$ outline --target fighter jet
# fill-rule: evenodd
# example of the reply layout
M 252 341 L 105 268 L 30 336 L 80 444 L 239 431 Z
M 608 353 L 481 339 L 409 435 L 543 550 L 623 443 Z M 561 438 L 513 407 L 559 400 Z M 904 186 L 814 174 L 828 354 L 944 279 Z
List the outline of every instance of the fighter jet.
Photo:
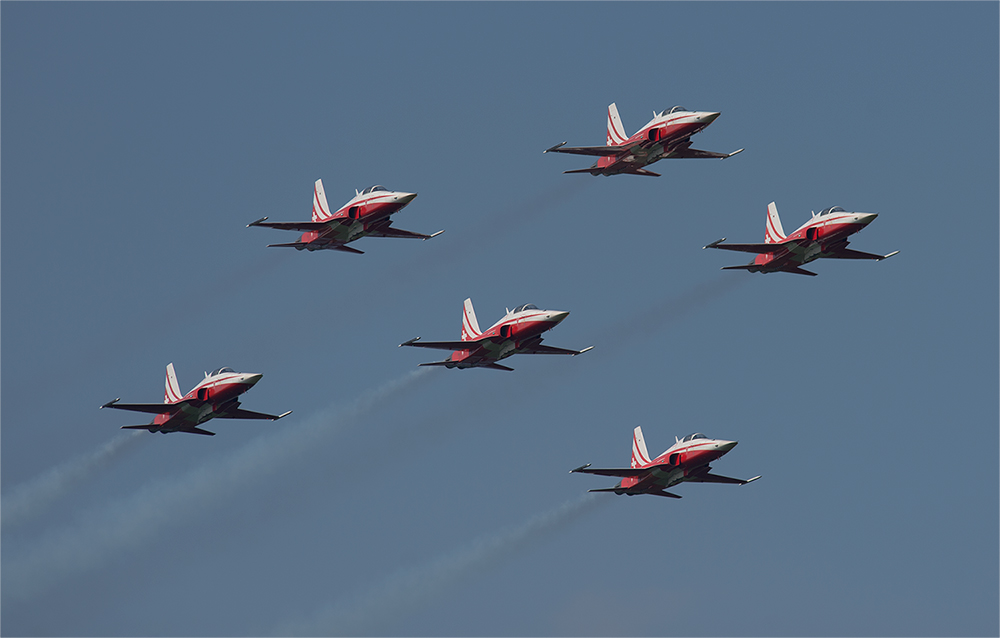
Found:
M 724 244 L 725 238 L 713 242 L 703 247 L 753 253 L 757 254 L 753 262 L 746 265 L 726 266 L 721 269 L 738 269 L 767 273 L 780 271 L 812 276 L 816 273 L 803 269 L 802 265 L 820 258 L 843 259 L 883 260 L 897 254 L 898 250 L 885 255 L 872 254 L 848 249 L 848 237 L 862 230 L 877 217 L 877 213 L 848 212 L 838 206 L 825 209 L 818 214 L 814 213 L 809 221 L 788 236 L 784 234 L 775 203 L 771 202 L 768 207 L 768 215 L 765 232 L 765 242 L 760 244 Z
M 653 119 L 631 137 L 626 135 L 615 103 L 608 106 L 608 116 L 606 146 L 586 147 L 565 147 L 566 142 L 547 148 L 544 153 L 552 152 L 598 156 L 597 162 L 589 168 L 564 171 L 564 173 L 587 173 L 607 176 L 623 173 L 659 177 L 657 173 L 648 170 L 643 167 L 661 159 L 682 158 L 710 158 L 725 159 L 742 152 L 742 148 L 731 153 L 721 153 L 692 149 L 690 137 L 704 129 L 718 117 L 721 113 L 691 111 L 681 106 L 675 106 L 668 111 L 653 112 Z
M 220 368 L 210 373 L 187 394 L 181 395 L 172 362 L 166 369 L 165 395 L 163 403 L 131 404 L 121 404 L 119 398 L 104 404 L 100 408 L 110 408 L 155 414 L 154 420 L 150 424 L 122 426 L 122 429 L 143 429 L 153 433 L 185 432 L 213 436 L 215 433 L 196 427 L 212 418 L 277 420 L 291 414 L 290 410 L 278 416 L 241 409 L 237 397 L 247 391 L 262 378 L 262 374 L 250 373 L 238 373 L 228 367 Z
M 681 439 L 655 459 L 650 460 L 643 437 L 641 427 L 635 427 L 633 437 L 631 467 L 618 469 L 591 469 L 589 463 L 574 469 L 570 473 L 585 473 L 623 478 L 615 487 L 588 490 L 592 492 L 613 492 L 618 495 L 650 494 L 679 499 L 681 496 L 664 490 L 682 482 L 723 483 L 743 485 L 759 479 L 760 475 L 744 480 L 712 474 L 710 463 L 727 453 L 737 445 L 736 441 L 710 439 L 700 433 L 691 434 Z
M 593 346 L 578 351 L 543 345 L 541 334 L 553 328 L 567 317 L 570 312 L 542 310 L 531 304 L 522 305 L 508 311 L 504 317 L 484 332 L 480 330 L 471 299 L 466 299 L 464 303 L 463 322 L 460 341 L 422 342 L 418 337 L 402 343 L 400 347 L 407 346 L 451 350 L 452 354 L 448 360 L 418 364 L 422 366 L 441 366 L 461 369 L 479 367 L 509 371 L 513 369 L 496 362 L 515 354 L 551 354 L 578 355 L 591 350 Z
M 267 222 L 268 217 L 263 217 L 247 225 L 304 232 L 299 241 L 288 243 L 271 244 L 267 247 L 292 247 L 298 250 L 314 251 L 327 249 L 360 254 L 364 251 L 345 245 L 365 236 L 376 237 L 415 238 L 426 240 L 441 234 L 444 230 L 428 235 L 399 229 L 391 226 L 391 215 L 397 213 L 416 197 L 416 193 L 390 191 L 380 185 L 372 186 L 358 193 L 335 213 L 331 213 L 321 179 L 315 182 L 314 190 L 312 220 L 307 222 Z

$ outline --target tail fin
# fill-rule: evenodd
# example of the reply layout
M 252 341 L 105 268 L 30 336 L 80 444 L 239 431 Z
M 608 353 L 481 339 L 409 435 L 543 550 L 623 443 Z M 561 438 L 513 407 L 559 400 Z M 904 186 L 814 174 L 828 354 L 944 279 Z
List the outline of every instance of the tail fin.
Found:
M 607 146 L 621 145 L 629 138 L 625 133 L 615 102 L 608 106 L 607 141 Z
M 461 341 L 469 341 L 477 339 L 481 336 L 481 331 L 478 324 L 471 298 L 467 298 L 464 303 L 463 319 L 461 337 Z
M 326 221 L 332 217 L 325 194 L 322 179 L 315 181 L 313 204 L 312 221 Z
M 768 206 L 768 214 L 765 233 L 765 243 L 782 243 L 786 238 L 778 214 L 775 202 L 771 202 Z
M 166 368 L 165 392 L 164 403 L 174 403 L 181 400 L 183 396 L 180 391 L 173 364 L 171 362 Z
M 641 427 L 637 426 L 634 430 L 633 437 L 631 465 L 632 468 L 642 467 L 651 463 L 644 440 Z

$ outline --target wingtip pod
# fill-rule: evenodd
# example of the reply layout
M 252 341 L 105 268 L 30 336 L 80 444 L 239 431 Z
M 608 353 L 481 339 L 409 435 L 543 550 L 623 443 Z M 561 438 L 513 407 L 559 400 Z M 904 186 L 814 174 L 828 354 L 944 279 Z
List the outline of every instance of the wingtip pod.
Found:
M 581 472 L 587 468 L 591 466 L 591 464 L 589 463 L 580 466 L 570 471 L 569 473 L 574 473 Z
M 721 160 L 727 159 L 736 155 L 744 151 L 746 149 L 742 148 L 730 153 L 724 157 L 720 158 Z
M 572 356 L 575 356 L 585 353 L 593 349 L 595 347 L 593 346 L 589 346 L 579 351 Z
M 719 246 L 722 242 L 726 241 L 726 238 L 724 237 L 709 244 L 705 246 L 703 246 L 703 249 L 711 248 L 715 248 Z
M 120 400 L 120 397 L 119 397 L 100 406 L 99 410 L 100 409 L 111 407 Z
M 247 227 L 259 226 L 262 222 L 266 221 L 269 218 L 266 216 L 263 217 L 258 219 L 248 224 L 247 223 Z
M 563 142 L 555 145 L 543 151 L 543 154 L 546 153 L 554 151 L 566 145 L 566 141 Z
M 425 240 L 433 238 L 438 236 L 445 232 L 444 230 L 440 230 L 423 239 Z
M 291 414 L 293 412 L 290 410 L 279 415 L 272 420 L 276 421 L 279 420 Z
M 744 485 L 752 482 L 757 480 L 761 478 L 761 475 L 759 475 L 746 480 L 742 483 Z
M 882 259 L 879 260 L 884 260 L 889 258 L 899 253 L 901 251 L 897 250 L 896 250 L 880 258 Z

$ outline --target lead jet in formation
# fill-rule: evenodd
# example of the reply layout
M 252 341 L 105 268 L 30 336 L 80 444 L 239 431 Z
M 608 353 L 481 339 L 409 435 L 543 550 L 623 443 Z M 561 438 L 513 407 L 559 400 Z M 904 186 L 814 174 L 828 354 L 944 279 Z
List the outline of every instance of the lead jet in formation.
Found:
M 849 236 L 859 232 L 877 217 L 877 213 L 848 212 L 837 206 L 825 209 L 818 214 L 813 213 L 812 218 L 791 234 L 785 235 L 778 214 L 775 202 L 770 202 L 768 209 L 764 243 L 734 244 L 725 244 L 725 237 L 703 247 L 758 254 L 753 261 L 747 265 L 727 266 L 721 269 L 743 269 L 752 272 L 785 272 L 813 276 L 817 273 L 802 269 L 802 265 L 820 258 L 863 260 L 884 260 L 900 252 L 896 251 L 883 255 L 862 252 L 847 248 Z
M 641 427 L 635 427 L 633 437 L 631 467 L 616 469 L 593 469 L 589 464 L 573 469 L 570 473 L 585 473 L 623 478 L 615 487 L 588 490 L 592 492 L 613 492 L 619 495 L 650 494 L 679 499 L 683 497 L 664 490 L 682 482 L 722 483 L 743 485 L 759 479 L 760 475 L 744 480 L 712 474 L 710 463 L 727 453 L 737 445 L 736 441 L 710 439 L 700 433 L 691 434 L 681 439 L 655 459 L 650 460 L 643 437 Z
M 564 173 L 587 173 L 607 176 L 623 173 L 659 177 L 657 173 L 648 170 L 643 167 L 661 159 L 684 158 L 710 158 L 725 159 L 742 152 L 742 148 L 731 153 L 722 153 L 692 149 L 690 137 L 710 125 L 721 113 L 715 112 L 695 112 L 679 105 L 658 114 L 654 111 L 652 120 L 632 136 L 626 136 L 615 102 L 608 106 L 607 138 L 605 146 L 585 147 L 565 147 L 566 142 L 547 148 L 544 153 L 552 152 L 598 156 L 597 162 L 589 168 L 564 171 Z
M 418 194 L 390 191 L 379 185 L 370 187 L 360 192 L 356 191 L 356 195 L 335 213 L 331 213 L 321 179 L 315 182 L 314 190 L 312 220 L 307 222 L 267 222 L 267 216 L 250 223 L 248 227 L 256 226 L 304 232 L 297 242 L 272 244 L 267 247 L 292 247 L 298 250 L 335 250 L 359 254 L 364 252 L 346 245 L 364 236 L 375 237 L 413 238 L 426 240 L 441 234 L 443 230 L 430 235 L 408 231 L 392 227 L 390 217 L 401 210 L 415 198 Z
M 252 373 L 237 373 L 232 368 L 224 367 L 206 374 L 204 379 L 185 395 L 181 395 L 172 362 L 166 369 L 165 395 L 163 403 L 120 404 L 117 398 L 100 407 L 156 414 L 153 421 L 145 425 L 122 426 L 122 429 L 143 429 L 153 433 L 185 432 L 206 435 L 215 435 L 215 433 L 196 427 L 212 418 L 277 420 L 291 414 L 290 410 L 278 416 L 241 409 L 237 397 L 247 391 L 262 378 L 262 374 Z
M 466 299 L 464 305 L 461 341 L 422 342 L 418 337 L 402 343 L 400 347 L 407 346 L 448 350 L 453 351 L 448 360 L 418 364 L 422 366 L 441 366 L 461 369 L 479 367 L 510 371 L 514 370 L 496 362 L 515 354 L 551 354 L 578 355 L 591 350 L 593 346 L 578 351 L 543 345 L 541 334 L 553 328 L 567 317 L 570 312 L 542 310 L 531 304 L 522 305 L 508 311 L 504 317 L 485 331 L 480 330 L 471 299 Z

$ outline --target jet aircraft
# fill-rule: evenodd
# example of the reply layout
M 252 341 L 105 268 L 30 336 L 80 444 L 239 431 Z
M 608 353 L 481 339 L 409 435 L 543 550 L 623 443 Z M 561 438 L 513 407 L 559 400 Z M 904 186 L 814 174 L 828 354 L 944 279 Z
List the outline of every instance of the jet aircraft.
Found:
M 679 499 L 683 497 L 664 490 L 682 482 L 723 483 L 743 485 L 759 479 L 760 475 L 744 480 L 712 474 L 710 463 L 727 453 L 737 445 L 736 441 L 710 439 L 700 433 L 691 434 L 681 439 L 655 459 L 650 460 L 640 427 L 635 427 L 633 437 L 631 467 L 616 469 L 591 469 L 589 463 L 574 469 L 570 473 L 585 473 L 623 478 L 615 487 L 588 490 L 592 492 L 613 492 L 618 495 L 650 494 Z
M 304 232 L 298 241 L 268 245 L 268 247 L 292 247 L 298 250 L 316 251 L 326 249 L 360 254 L 364 251 L 345 245 L 362 237 L 384 237 L 429 239 L 441 234 L 444 230 L 428 235 L 399 229 L 391 226 L 391 215 L 397 213 L 416 197 L 416 193 L 390 191 L 379 185 L 372 186 L 358 193 L 335 213 L 331 213 L 321 179 L 315 182 L 314 190 L 312 220 L 307 222 L 267 222 L 268 217 L 263 217 L 247 225 Z
M 715 112 L 694 112 L 679 105 L 658 114 L 654 111 L 652 120 L 632 136 L 626 136 L 615 102 L 608 106 L 607 138 L 605 146 L 587 147 L 565 147 L 566 142 L 547 148 L 544 153 L 553 152 L 583 155 L 599 156 L 597 162 L 589 168 L 564 171 L 564 173 L 585 173 L 608 176 L 623 173 L 659 177 L 660 175 L 643 167 L 661 159 L 682 158 L 712 158 L 725 159 L 742 152 L 742 148 L 729 154 L 692 149 L 690 137 L 710 125 L 721 113 Z
M 122 426 L 122 429 L 145 429 L 152 433 L 185 432 L 212 436 L 216 433 L 196 427 L 212 418 L 279 420 L 292 412 L 290 410 L 278 416 L 241 409 L 237 397 L 247 391 L 262 378 L 262 374 L 250 373 L 238 373 L 228 367 L 220 368 L 209 374 L 188 393 L 182 397 L 172 362 L 166 369 L 165 395 L 163 403 L 120 404 L 118 398 L 105 404 L 100 407 L 156 414 L 151 424 Z
M 418 364 L 422 366 L 441 366 L 461 369 L 479 367 L 510 371 L 514 370 L 496 362 L 515 354 L 551 354 L 578 355 L 591 350 L 593 346 L 578 351 L 543 345 L 541 334 L 553 328 L 567 317 L 570 312 L 542 310 L 531 304 L 522 305 L 508 311 L 505 316 L 485 331 L 480 330 L 471 299 L 465 299 L 464 304 L 463 321 L 460 341 L 422 342 L 418 337 L 402 343 L 400 347 L 407 346 L 451 350 L 452 354 L 447 360 Z
M 770 202 L 768 209 L 764 244 L 724 244 L 725 238 L 713 242 L 703 247 L 753 253 L 757 254 L 753 262 L 746 265 L 726 266 L 721 269 L 738 269 L 767 273 L 780 271 L 812 276 L 816 273 L 803 269 L 802 265 L 820 258 L 843 259 L 883 260 L 895 255 L 899 250 L 883 255 L 862 252 L 847 248 L 849 236 L 859 232 L 877 217 L 877 213 L 848 212 L 837 206 L 825 209 L 818 214 L 813 213 L 812 218 L 791 234 L 785 236 L 778 214 L 775 202 Z

